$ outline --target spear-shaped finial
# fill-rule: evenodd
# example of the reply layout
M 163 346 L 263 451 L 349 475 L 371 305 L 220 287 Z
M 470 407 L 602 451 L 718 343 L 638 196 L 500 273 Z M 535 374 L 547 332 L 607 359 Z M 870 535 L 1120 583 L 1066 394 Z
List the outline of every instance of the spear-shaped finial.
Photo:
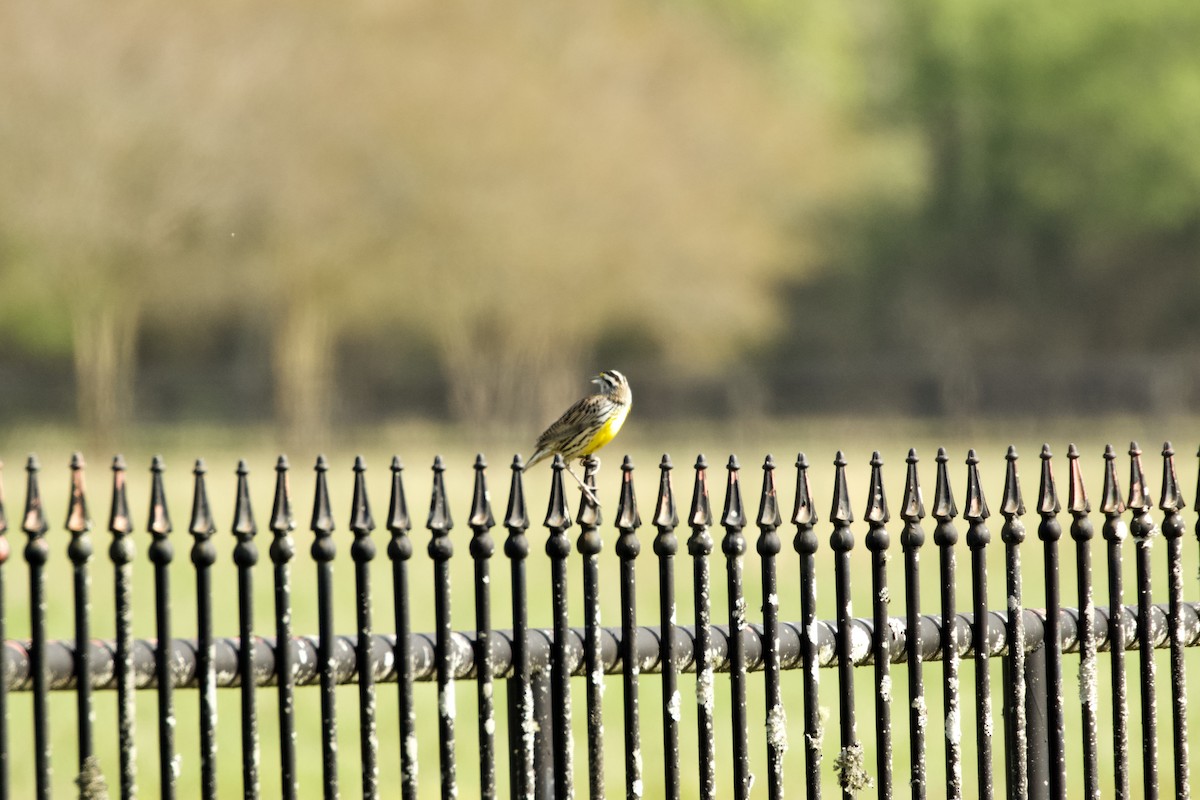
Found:
M 917 465 L 919 460 L 915 449 L 910 448 L 906 459 L 907 469 L 901 516 L 906 522 L 917 525 L 926 514 L 919 479 Z
M 757 520 L 757 524 L 760 529 L 776 530 L 782 523 L 774 478 L 775 462 L 769 453 L 765 458 L 763 465 L 764 476 Z
M 544 526 L 552 530 L 565 530 L 570 527 L 572 521 L 565 497 L 565 490 L 562 473 L 567 467 L 560 455 L 555 455 L 552 465 L 552 477 L 551 492 Z
M 595 552 L 599 553 L 600 541 L 598 534 L 593 537 L 589 534 L 602 523 L 602 517 L 595 493 L 597 477 L 601 462 L 595 455 L 590 455 L 583 459 L 584 472 L 583 483 L 586 490 L 581 492 L 579 508 L 576 521 L 585 529 L 583 536 L 594 539 L 593 543 L 596 548 Z
M 391 480 L 387 527 L 391 536 L 388 546 L 388 557 L 394 561 L 405 561 L 411 557 L 413 550 L 412 542 L 408 535 L 412 525 L 406 499 L 402 476 L 403 465 L 399 457 L 394 455 L 390 466 Z
M 1007 464 L 1005 482 L 1001 510 L 1001 514 L 1007 518 L 1024 515 L 1026 510 L 1023 501 L 1017 466 L 1018 456 L 1015 446 L 1010 445 L 1005 456 Z
M 432 466 L 433 478 L 430 506 L 426 527 L 434 531 L 448 531 L 452 529 L 453 523 L 446 494 L 444 480 L 445 465 L 441 455 L 436 455 Z
M 257 528 L 253 514 L 248 485 L 248 467 L 245 460 L 239 460 L 236 472 L 237 476 L 237 483 L 234 518 L 232 531 L 239 539 L 248 540 L 257 534 Z
M 1026 530 L 1023 522 L 1019 519 L 1026 511 L 1022 496 L 1017 465 L 1018 455 L 1015 446 L 1009 445 L 1006 455 L 1006 473 L 1002 503 L 1000 512 L 1005 519 L 1001 532 L 1001 537 L 1005 543 L 1012 545 L 1020 544 L 1026 537 Z
M 161 456 L 157 455 L 152 458 L 151 471 L 152 475 L 151 492 L 151 503 L 148 527 L 149 531 L 156 536 L 163 537 L 170 533 L 173 529 L 166 500 L 162 476 L 165 469 L 165 464 Z
M 512 533 L 526 531 L 530 525 L 524 497 L 522 475 L 524 466 L 520 455 L 514 455 L 511 466 L 512 476 L 504 525 Z
M 290 482 L 288 478 L 289 464 L 286 456 L 281 454 L 278 458 L 275 468 L 276 478 L 274 497 L 270 525 L 270 529 L 277 534 L 285 534 L 293 530 L 295 526 L 290 493 Z
M 798 526 L 812 526 L 819 520 L 813 501 L 808 475 L 809 463 L 804 453 L 800 452 L 795 463 L 797 470 L 796 496 L 793 510 L 792 523 Z
M 132 533 L 133 525 L 127 501 L 126 484 L 126 474 L 127 466 L 123 456 L 117 454 L 113 459 L 111 469 L 113 473 L 112 494 L 108 530 L 116 536 L 120 537 Z
M 870 462 L 871 470 L 868 504 L 863 518 L 869 523 L 880 525 L 889 522 L 890 516 L 882 476 L 883 460 L 879 451 L 873 451 Z
M 365 462 L 360 454 L 355 459 L 353 470 L 355 474 L 352 502 L 350 529 L 357 535 L 367 534 L 376 527 L 370 507 L 366 486 L 365 475 L 366 467 Z
M 630 457 L 625 455 L 622 466 L 622 485 L 618 506 L 616 527 L 623 532 L 631 532 L 640 527 L 642 523 L 637 504 L 633 480 L 634 465 Z
M 979 460 L 975 450 L 970 448 L 966 461 L 968 468 L 966 506 L 964 518 L 973 523 L 986 520 L 990 514 L 981 486 L 978 469 Z
M 660 462 L 660 479 L 658 496 L 653 524 L 661 531 L 671 531 L 678 525 L 679 521 L 671 477 L 673 466 L 668 454 L 664 454 Z
M 1163 480 L 1159 508 L 1168 512 L 1177 512 L 1186 507 L 1179 485 L 1174 457 L 1175 452 L 1169 441 L 1164 443 L 1162 453 L 1164 461 Z
M 730 455 L 727 465 L 728 480 L 721 525 L 729 529 L 735 529 L 739 530 L 745 526 L 746 520 L 740 489 L 739 473 L 740 465 L 735 455 Z
M 85 463 L 81 453 L 75 452 L 72 456 L 70 464 L 71 473 L 71 495 L 65 528 L 72 534 L 78 535 L 91 531 L 92 523 L 88 513 L 85 493 L 84 472 Z
M 205 477 L 207 470 L 203 459 L 197 459 L 194 466 L 193 473 L 195 477 L 192 513 L 188 531 L 193 535 L 200 537 L 207 537 L 213 534 L 216 528 L 207 497 Z
M 834 529 L 830 541 L 831 548 L 836 552 L 849 551 L 853 546 L 853 535 L 850 529 L 850 524 L 853 518 L 845 474 L 846 461 L 843 452 L 838 450 L 834 458 L 835 472 L 834 490 L 830 518 L 834 525 Z
M 336 557 L 336 546 L 332 538 L 335 525 L 328 493 L 327 479 L 328 463 L 324 455 L 318 455 L 314 469 L 316 473 L 312 519 L 310 527 L 315 535 L 311 550 L 313 558 L 319 562 L 330 562 Z
M 947 468 L 948 456 L 944 448 L 939 448 L 936 458 L 937 468 L 935 491 L 935 499 L 933 515 L 939 522 L 947 522 L 958 516 L 958 510 L 954 500 L 949 481 Z
M 1038 503 L 1038 513 L 1044 517 L 1055 515 L 1062 509 L 1058 497 L 1053 473 L 1052 460 L 1052 454 L 1048 444 L 1043 444 L 1040 456 L 1042 460 L 1041 476 Z
M 486 479 L 486 472 L 487 464 L 481 452 L 476 458 L 474 465 L 474 486 L 471 513 L 467 524 L 476 532 L 494 527 L 495 523 L 491 507 L 489 494 Z
M 1130 466 L 1131 470 L 1129 496 L 1126 504 L 1128 508 L 1140 513 L 1148 510 L 1152 505 L 1147 491 L 1141 459 L 1142 451 L 1136 442 L 1131 442 L 1128 453 L 1130 457 Z
M 1121 494 L 1115 468 L 1116 453 L 1112 445 L 1107 443 L 1104 454 L 1105 463 L 1105 476 L 1103 488 L 1103 497 L 1100 509 L 1106 516 L 1121 515 L 1127 508 Z
M 707 470 L 708 466 L 704 454 L 699 454 L 694 466 L 695 472 L 695 483 L 689 515 L 689 525 L 693 528 L 706 528 L 711 526 L 713 521 L 707 483 Z

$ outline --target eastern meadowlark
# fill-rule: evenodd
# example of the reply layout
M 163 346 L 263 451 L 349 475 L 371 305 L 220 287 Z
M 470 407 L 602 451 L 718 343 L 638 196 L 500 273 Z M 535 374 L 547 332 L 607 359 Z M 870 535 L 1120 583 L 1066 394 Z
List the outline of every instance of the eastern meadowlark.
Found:
M 592 380 L 602 389 L 599 393 L 582 398 L 573 405 L 538 438 L 533 455 L 526 465 L 526 469 L 555 454 L 559 454 L 567 464 L 567 470 L 574 477 L 591 501 L 599 505 L 593 493 L 570 467 L 570 462 L 577 458 L 581 459 L 594 453 L 613 439 L 621 428 L 632 404 L 632 394 L 627 378 L 617 370 L 605 370 Z

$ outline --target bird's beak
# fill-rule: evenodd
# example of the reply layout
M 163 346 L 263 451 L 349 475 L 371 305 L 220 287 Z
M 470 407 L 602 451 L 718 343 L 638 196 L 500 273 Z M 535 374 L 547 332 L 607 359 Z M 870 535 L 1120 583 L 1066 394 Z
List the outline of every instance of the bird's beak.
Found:
M 604 381 L 603 377 L 599 375 L 593 378 L 589 381 L 595 384 L 600 384 Z

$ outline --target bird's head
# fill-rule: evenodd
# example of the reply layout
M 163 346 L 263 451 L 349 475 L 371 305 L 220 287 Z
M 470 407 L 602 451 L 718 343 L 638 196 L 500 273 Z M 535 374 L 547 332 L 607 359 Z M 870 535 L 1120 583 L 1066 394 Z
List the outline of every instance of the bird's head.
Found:
M 620 402 L 631 402 L 631 389 L 628 381 L 622 373 L 614 369 L 603 370 L 599 375 L 592 379 L 592 382 L 597 384 L 605 394 L 612 396 Z

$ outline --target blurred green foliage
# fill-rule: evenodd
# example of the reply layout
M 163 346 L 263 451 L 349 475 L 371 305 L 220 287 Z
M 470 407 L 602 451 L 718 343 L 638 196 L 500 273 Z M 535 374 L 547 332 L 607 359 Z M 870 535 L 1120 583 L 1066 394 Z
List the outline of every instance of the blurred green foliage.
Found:
M 274 419 L 292 434 L 317 435 L 335 420 L 440 415 L 477 425 L 544 418 L 576 394 L 585 374 L 615 362 L 634 378 L 643 414 L 869 408 L 880 377 L 890 379 L 889 410 L 911 414 L 1096 407 L 1175 411 L 1200 401 L 1196 270 L 1200 231 L 1200 10 L 1184 2 L 1058 4 L 922 1 L 897 7 L 763 0 L 567 5 L 365 0 L 336 7 L 266 0 L 160 5 L 133 0 L 106 9 L 16 0 L 0 8 L 0 149 L 0 380 L 10 387 L 5 418 L 59 414 L 36 398 L 67 391 L 86 430 L 108 437 L 127 419 Z

